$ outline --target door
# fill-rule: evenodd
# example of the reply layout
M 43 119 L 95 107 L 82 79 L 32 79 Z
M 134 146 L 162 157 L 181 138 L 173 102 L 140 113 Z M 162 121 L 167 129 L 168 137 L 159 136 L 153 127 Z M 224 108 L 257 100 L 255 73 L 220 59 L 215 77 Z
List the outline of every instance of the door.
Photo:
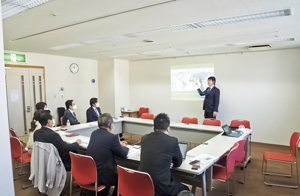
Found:
M 17 132 L 18 136 L 22 136 L 28 133 L 29 129 L 31 128 L 30 123 L 32 121 L 33 115 L 35 111 L 35 104 L 41 101 L 45 101 L 44 86 L 44 82 L 43 69 L 31 68 L 25 68 L 13 67 L 6 69 L 6 80 L 7 100 L 8 108 L 9 124 L 10 128 L 12 128 Z

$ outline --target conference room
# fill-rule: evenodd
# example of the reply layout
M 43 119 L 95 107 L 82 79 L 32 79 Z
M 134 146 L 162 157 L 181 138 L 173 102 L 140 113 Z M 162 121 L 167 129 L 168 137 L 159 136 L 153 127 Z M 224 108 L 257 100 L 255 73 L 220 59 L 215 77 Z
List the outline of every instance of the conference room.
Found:
M 205 195 L 209 196 L 222 195 L 299 195 L 298 148 L 300 137 L 298 123 L 300 106 L 299 102 L 300 66 L 300 1 L 292 0 L 239 1 L 235 0 L 218 1 L 176 0 L 149 0 L 145 1 L 131 0 L 32 0 L 28 1 L 14 0 L 1 0 L 2 13 L 0 87 L 0 112 L 2 161 L 0 168 L 3 177 L 0 181 L 1 195 L 82 195 L 97 188 L 98 195 L 118 193 L 123 196 L 148 195 Z M 102 184 L 97 176 L 98 159 L 92 153 L 92 144 L 110 141 L 109 137 L 118 139 L 116 145 L 126 151 L 111 150 L 114 158 L 108 157 L 112 162 L 116 176 L 107 174 L 107 178 L 114 178 L 117 184 Z M 64 181 L 55 181 L 54 188 L 47 184 L 47 175 L 37 174 L 38 146 L 48 146 L 56 152 L 56 158 L 62 162 L 61 172 L 50 172 Z M 160 157 L 156 158 L 162 149 L 167 149 L 172 140 L 176 141 L 172 150 L 173 157 L 164 162 L 168 167 L 164 177 L 179 184 L 180 191 L 160 193 L 159 178 L 153 174 L 160 169 L 154 167 Z M 35 134 L 44 130 L 69 149 L 63 157 L 60 147 L 45 140 L 51 138 Z M 160 136 L 151 143 L 151 150 L 146 150 L 147 137 Z M 110 132 L 105 139 L 93 135 L 100 130 Z M 41 186 L 36 185 L 38 177 L 46 180 Z M 72 167 L 66 168 L 65 156 Z M 154 165 L 146 169 L 146 163 Z

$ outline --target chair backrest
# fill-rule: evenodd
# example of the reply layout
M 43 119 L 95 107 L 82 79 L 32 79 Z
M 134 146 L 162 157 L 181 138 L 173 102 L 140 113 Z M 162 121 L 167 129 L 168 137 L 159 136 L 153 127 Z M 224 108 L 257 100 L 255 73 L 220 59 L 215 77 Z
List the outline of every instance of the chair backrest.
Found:
M 60 119 L 60 122 L 62 126 L 63 124 L 63 115 Z
M 15 131 L 13 130 L 15 129 L 10 128 L 9 130 L 12 137 L 14 137 L 18 138 L 18 137 Z
M 298 145 L 299 145 L 300 137 L 300 133 L 298 132 L 294 132 L 291 137 L 290 142 L 290 149 L 292 156 L 297 157 Z
M 22 145 L 20 141 L 17 137 L 10 137 L 11 153 L 13 159 L 17 159 L 22 156 Z
M 198 119 L 197 118 L 193 118 L 185 117 L 182 119 L 182 123 L 194 124 L 198 124 Z
M 89 156 L 76 154 L 77 153 L 70 152 L 71 162 L 71 173 L 75 180 L 77 182 L 82 185 L 87 185 L 98 182 L 97 181 L 97 170 L 95 162 L 93 158 Z M 99 186 L 99 184 L 96 185 Z
M 235 164 L 235 160 L 237 151 L 239 144 L 240 143 L 235 143 L 231 149 L 230 150 L 227 156 L 226 164 L 227 172 L 231 174 L 232 173 L 234 172 Z
M 250 129 L 250 121 L 246 120 L 232 120 L 230 126 L 233 127 L 239 127 L 240 125 L 244 125 L 244 127 Z
M 147 108 L 141 107 L 139 110 L 139 116 L 141 117 L 143 113 L 149 113 L 149 108 Z
M 244 148 L 247 141 L 247 137 L 246 137 L 242 140 L 241 140 L 238 142 L 239 144 L 235 158 L 235 161 L 242 162 L 244 160 L 245 154 L 245 150 Z
M 204 119 L 203 124 L 204 125 L 217 126 L 221 126 L 221 121 L 217 119 Z
M 143 119 L 147 119 L 154 120 L 154 114 L 151 114 L 143 113 L 141 117 Z
M 154 196 L 155 192 L 154 191 L 154 187 L 153 182 L 149 174 L 148 173 L 134 170 L 125 168 L 118 165 L 117 167 L 118 173 L 118 191 L 120 195 L 125 196 Z

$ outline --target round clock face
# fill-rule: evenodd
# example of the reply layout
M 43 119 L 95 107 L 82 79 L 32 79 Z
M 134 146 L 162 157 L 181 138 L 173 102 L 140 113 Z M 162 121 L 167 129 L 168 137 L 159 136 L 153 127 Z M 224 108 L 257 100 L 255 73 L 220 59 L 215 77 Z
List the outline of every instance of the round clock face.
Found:
M 76 73 L 79 71 L 79 67 L 76 63 L 72 63 L 70 66 L 70 71 L 75 74 Z

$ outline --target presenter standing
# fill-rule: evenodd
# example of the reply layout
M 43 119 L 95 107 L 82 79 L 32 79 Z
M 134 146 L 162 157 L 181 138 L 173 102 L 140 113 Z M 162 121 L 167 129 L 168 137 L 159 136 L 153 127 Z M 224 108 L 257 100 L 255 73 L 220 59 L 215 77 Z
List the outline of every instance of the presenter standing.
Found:
M 205 91 L 203 85 L 201 78 L 199 78 L 200 86 L 197 90 L 200 96 L 204 96 L 205 94 L 204 104 L 203 102 L 204 117 L 207 118 L 216 118 L 217 116 L 219 104 L 220 96 L 220 90 L 215 86 L 216 80 L 216 78 L 212 76 L 208 78 L 208 86 Z M 202 88 L 202 92 L 201 90 Z

